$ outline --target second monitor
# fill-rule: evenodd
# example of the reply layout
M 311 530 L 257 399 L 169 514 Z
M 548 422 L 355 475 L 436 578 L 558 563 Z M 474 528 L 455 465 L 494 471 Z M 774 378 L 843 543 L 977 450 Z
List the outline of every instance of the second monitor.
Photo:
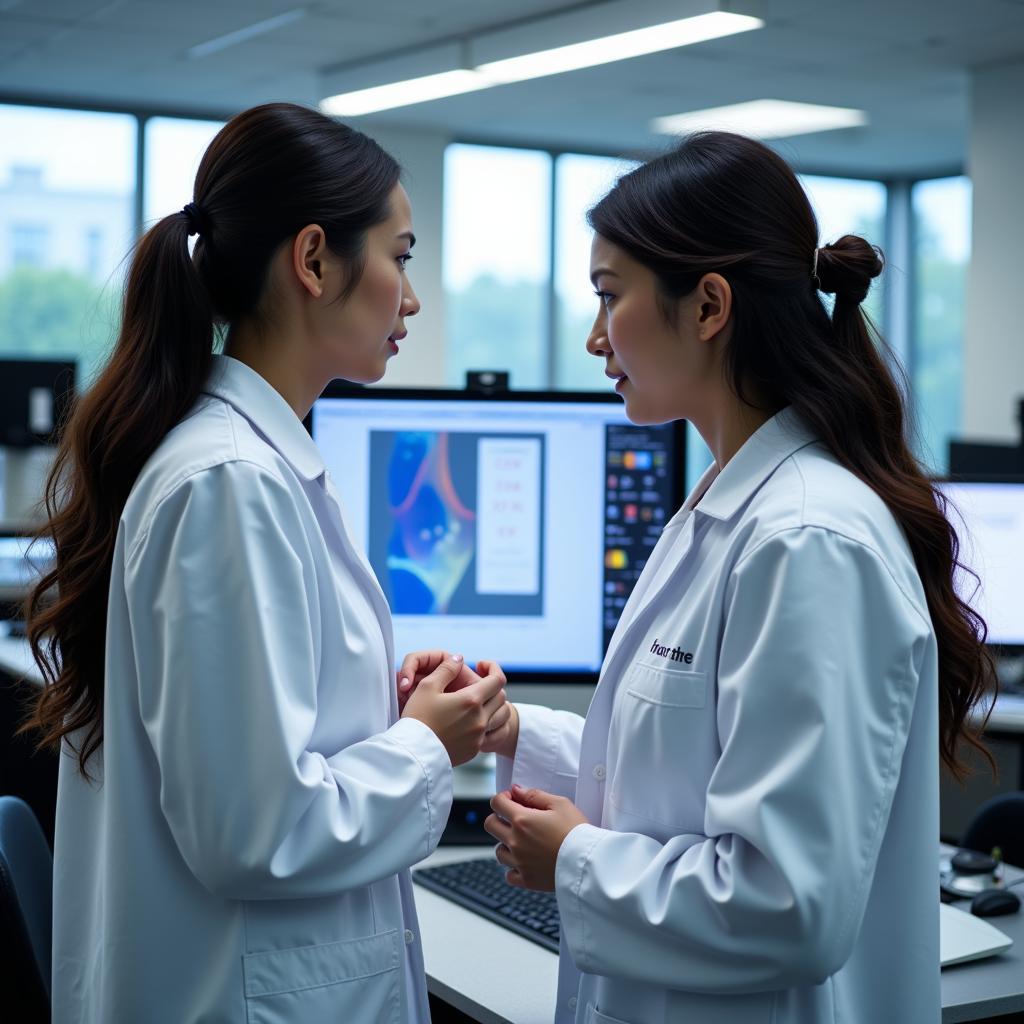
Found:
M 438 647 L 463 653 L 471 663 L 482 657 L 497 659 L 513 681 L 594 682 L 619 614 L 664 524 L 683 501 L 685 481 L 685 423 L 640 427 L 629 424 L 621 401 L 615 394 L 511 392 L 485 396 L 464 391 L 361 388 L 333 384 L 314 405 L 308 424 L 343 501 L 352 540 L 366 553 L 393 610 L 396 659 L 413 650 Z

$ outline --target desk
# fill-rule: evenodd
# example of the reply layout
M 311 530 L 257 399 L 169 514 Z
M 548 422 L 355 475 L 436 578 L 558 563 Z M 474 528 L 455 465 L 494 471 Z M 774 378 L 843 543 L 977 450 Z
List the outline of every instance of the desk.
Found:
M 422 935 L 429 992 L 483 1024 L 550 1024 L 554 1011 L 557 977 L 557 955 L 417 885 L 415 894 Z M 992 919 L 994 925 L 1014 939 L 1014 945 L 1001 956 L 945 968 L 941 973 L 942 1024 L 973 1021 L 1024 1010 L 1024 911 L 1015 915 Z M 441 847 L 422 864 L 433 865 L 474 857 L 493 857 L 489 847 Z M 1022 877 L 1024 872 L 1007 868 L 1010 878 Z M 968 902 L 954 904 L 966 910 Z M 938 896 L 938 874 L 936 869 L 936 900 Z

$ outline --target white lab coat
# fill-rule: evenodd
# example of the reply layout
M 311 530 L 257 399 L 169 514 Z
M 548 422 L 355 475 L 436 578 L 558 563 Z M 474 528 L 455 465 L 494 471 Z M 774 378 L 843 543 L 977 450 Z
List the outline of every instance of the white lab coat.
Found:
M 591 822 L 573 829 L 559 851 L 555 876 L 563 940 L 555 1021 L 643 1024 L 935 1024 L 940 1019 L 937 867 L 938 815 L 937 651 L 923 590 L 904 536 L 881 499 L 839 464 L 788 409 L 761 427 L 719 475 L 713 466 L 662 535 L 616 628 L 587 718 L 520 705 L 520 739 L 515 761 L 499 758 L 499 787 L 515 782 L 572 797 Z
M 88 784 L 66 752 L 61 760 L 55 848 L 53 995 L 55 1024 L 362 1022 L 426 1022 L 429 1017 L 409 866 L 434 850 L 451 806 L 451 765 L 443 746 L 426 725 L 397 717 L 390 612 L 371 570 L 349 539 L 319 452 L 283 398 L 254 371 L 234 359 L 218 357 L 207 391 L 187 418 L 172 430 L 140 474 L 121 518 L 113 562 L 108 614 L 104 743 L 92 766 L 101 783 Z

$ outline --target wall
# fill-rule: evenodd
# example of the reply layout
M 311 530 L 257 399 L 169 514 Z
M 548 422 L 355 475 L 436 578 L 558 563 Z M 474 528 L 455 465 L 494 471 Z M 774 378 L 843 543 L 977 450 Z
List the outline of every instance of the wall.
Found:
M 1024 234 L 1024 177 L 1024 123 L 1019 110 L 1024 91 L 1024 62 L 977 70 L 972 77 L 968 172 L 973 181 L 972 256 L 968 279 L 967 323 L 963 389 L 963 436 L 1009 440 L 1017 439 L 1016 400 L 1024 395 L 1024 336 L 1021 301 L 1024 269 L 1020 245 Z
M 407 272 L 421 303 L 421 312 L 408 320 L 409 336 L 402 344 L 400 354 L 391 360 L 387 374 L 382 383 L 391 386 L 441 386 L 444 382 L 445 326 L 442 274 L 444 150 L 449 141 L 448 135 L 420 130 L 398 130 L 392 127 L 379 128 L 368 122 L 359 121 L 355 126 L 370 135 L 397 158 L 404 168 L 403 182 L 410 196 L 413 214 L 413 225 L 417 241 Z

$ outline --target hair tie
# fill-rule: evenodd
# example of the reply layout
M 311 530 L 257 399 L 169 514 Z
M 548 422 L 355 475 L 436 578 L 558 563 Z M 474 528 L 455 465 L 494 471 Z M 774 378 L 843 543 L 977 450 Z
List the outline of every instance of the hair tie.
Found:
M 812 271 L 811 278 L 817 290 L 821 290 L 821 283 L 817 273 L 818 265 L 818 261 L 820 249 L 816 247 L 813 252 Z
M 209 224 L 208 220 L 202 210 L 195 203 L 191 202 L 185 205 L 181 211 L 187 219 L 188 223 L 188 235 L 199 235 L 208 233 Z

